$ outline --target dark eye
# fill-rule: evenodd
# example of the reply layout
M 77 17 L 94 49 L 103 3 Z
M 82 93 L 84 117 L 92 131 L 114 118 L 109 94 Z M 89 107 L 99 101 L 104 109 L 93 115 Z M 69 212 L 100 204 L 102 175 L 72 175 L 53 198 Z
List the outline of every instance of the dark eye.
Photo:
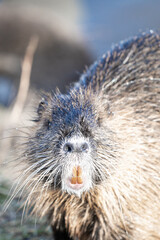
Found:
M 50 131 L 52 124 L 49 120 L 48 120 L 45 121 L 45 125 L 48 131 L 49 129 Z
M 98 117 L 97 122 L 99 127 L 100 127 L 102 122 L 102 118 Z

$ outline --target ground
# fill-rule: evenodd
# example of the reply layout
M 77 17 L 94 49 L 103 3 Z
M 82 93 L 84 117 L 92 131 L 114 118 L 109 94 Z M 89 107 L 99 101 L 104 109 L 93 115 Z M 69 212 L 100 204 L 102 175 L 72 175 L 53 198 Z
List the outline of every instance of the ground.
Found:
M 15 198 L 11 203 L 8 209 L 3 214 L 3 206 L 5 201 L 6 201 L 10 186 L 2 179 L 0 177 L 0 240 L 50 240 L 52 239 L 52 235 L 50 227 L 46 223 L 45 219 L 37 221 L 34 217 L 28 216 L 23 218 L 25 219 L 22 222 L 22 214 L 23 210 L 20 208 L 21 204 L 18 198 Z

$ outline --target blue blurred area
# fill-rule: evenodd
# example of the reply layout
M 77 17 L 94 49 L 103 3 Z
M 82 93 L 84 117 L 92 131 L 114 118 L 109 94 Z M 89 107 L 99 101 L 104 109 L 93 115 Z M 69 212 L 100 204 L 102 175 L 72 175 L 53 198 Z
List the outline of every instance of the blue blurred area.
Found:
M 5 77 L 0 76 L 0 105 L 2 105 L 6 107 L 8 107 L 11 103 L 13 99 L 14 99 L 16 94 L 16 90 L 14 86 L 12 81 Z
M 102 1 L 94 0 L 80 0 L 84 6 L 85 12 L 85 17 L 81 20 L 80 24 L 86 37 L 86 40 L 88 44 L 94 52 L 96 56 L 101 56 L 106 50 L 110 49 L 111 45 L 144 31 L 151 29 L 158 30 L 160 29 L 160 0 L 100 0 Z
M 66 0 L 68 1 L 62 0 L 0 0 L 1 5 L 10 3 L 17 6 L 17 10 L 20 5 L 30 6 L 31 10 L 34 8 L 41 8 L 46 15 L 44 8 L 47 9 L 48 16 L 54 16 L 55 13 L 63 18 L 63 21 L 68 22 L 75 27 L 77 31 L 82 32 L 84 37 L 84 41 L 87 47 L 84 53 L 93 53 L 95 59 L 102 56 L 106 52 L 115 44 L 121 41 L 143 32 L 151 29 L 156 30 L 160 30 L 160 0 Z M 7 106 L 13 98 L 12 95 L 12 88 L 10 82 L 11 79 L 5 78 L 4 80 L 3 75 L 0 78 L 0 104 Z M 72 71 L 68 73 L 69 80 L 74 71 L 77 71 L 77 67 L 73 66 Z M 81 65 L 85 66 L 87 63 L 80 59 Z M 57 77 L 54 71 L 55 79 L 62 79 L 64 76 Z M 64 66 L 68 69 L 68 60 L 66 60 Z M 44 52 L 44 56 L 48 57 L 51 53 Z M 54 24 L 51 17 L 49 21 L 50 25 Z M 63 62 L 59 63 L 56 67 L 56 70 Z M 44 72 L 44 69 L 41 69 L 41 76 Z M 47 74 L 47 79 L 53 74 Z M 51 65 L 55 64 L 52 58 Z M 63 26 L 64 32 L 68 30 Z M 73 60 L 73 54 L 69 59 Z M 41 15 L 39 20 L 43 20 Z M 54 60 L 57 60 L 56 56 Z M 75 51 L 76 56 L 77 51 Z M 12 33 L 8 32 L 12 35 Z

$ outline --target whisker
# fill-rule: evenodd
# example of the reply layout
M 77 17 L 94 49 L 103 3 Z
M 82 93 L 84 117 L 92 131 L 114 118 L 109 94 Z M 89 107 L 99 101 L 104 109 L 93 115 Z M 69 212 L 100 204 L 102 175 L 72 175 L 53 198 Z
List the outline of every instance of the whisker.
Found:
M 16 184 L 16 187 L 15 187 L 13 192 L 11 196 L 7 202 L 4 206 L 4 211 L 6 211 L 6 210 L 12 201 L 19 192 L 21 191 L 21 195 L 19 196 L 21 196 L 26 186 L 30 179 L 34 177 L 38 172 L 53 161 L 53 160 L 48 161 L 48 159 L 46 158 L 44 159 L 40 160 L 42 161 L 37 161 L 37 163 L 35 163 L 27 168 L 23 173 L 19 176 L 18 181 Z M 35 167 L 39 164 L 43 162 L 46 161 L 46 164 L 43 165 L 35 171 L 30 174 L 25 180 L 24 182 L 21 180 L 23 180 L 24 177 L 25 179 L 26 174 Z M 14 185 L 11 189 L 13 190 Z M 22 182 L 24 183 L 22 184 L 21 184 Z
M 27 206 L 30 199 L 30 198 L 34 192 L 34 191 L 36 188 L 36 187 L 38 188 L 41 181 L 42 180 L 43 180 L 46 175 L 47 174 L 54 168 L 55 168 L 54 171 L 53 173 L 52 171 L 52 175 L 54 175 L 54 172 L 57 172 L 57 168 L 54 167 L 56 166 L 51 166 L 42 174 L 41 174 L 39 178 L 38 177 L 38 181 L 36 178 L 36 183 L 29 194 L 27 198 L 24 206 L 24 210 L 22 211 L 25 211 L 26 206 Z M 46 189 L 44 188 L 46 187 L 46 183 L 44 183 L 42 188 L 41 189 L 41 196 L 44 190 L 45 189 L 45 192 L 48 190 L 49 184 L 47 184 L 47 188 Z M 30 188 L 33 182 L 29 185 Z M 50 183 L 48 181 L 47 181 L 47 183 Z

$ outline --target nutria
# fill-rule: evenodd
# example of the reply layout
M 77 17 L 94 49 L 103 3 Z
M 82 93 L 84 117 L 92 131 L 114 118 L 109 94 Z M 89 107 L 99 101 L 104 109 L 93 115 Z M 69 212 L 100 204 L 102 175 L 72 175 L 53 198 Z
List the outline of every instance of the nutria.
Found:
M 147 240 L 160 239 L 160 36 L 156 33 L 151 31 L 121 43 L 90 67 L 81 77 L 78 83 L 73 86 L 65 95 L 58 91 L 53 94 L 44 94 L 37 111 L 37 116 L 34 120 L 34 125 L 29 130 L 26 142 L 23 146 L 22 162 L 26 164 L 19 180 L 20 187 L 17 192 L 26 189 L 26 206 L 32 207 L 32 211 L 40 216 L 47 216 L 53 229 L 55 239 L 108 240 Z

